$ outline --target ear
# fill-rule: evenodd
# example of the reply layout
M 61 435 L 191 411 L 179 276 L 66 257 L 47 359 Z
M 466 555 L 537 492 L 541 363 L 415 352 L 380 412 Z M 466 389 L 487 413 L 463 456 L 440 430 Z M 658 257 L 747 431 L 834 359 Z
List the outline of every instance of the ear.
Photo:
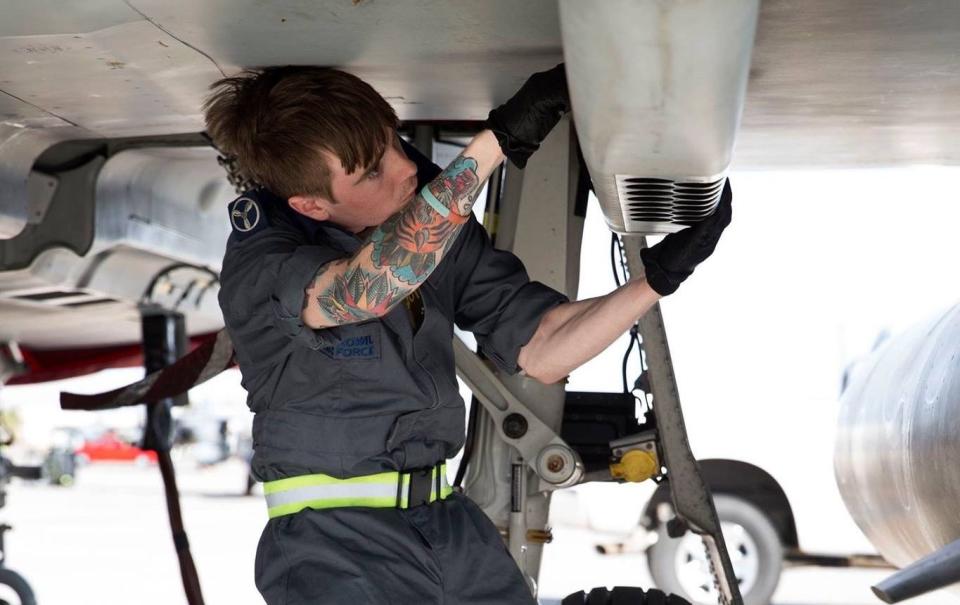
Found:
M 330 217 L 329 207 L 330 203 L 325 198 L 318 196 L 301 196 L 297 195 L 289 198 L 288 203 L 290 207 L 299 213 L 319 221 L 327 221 Z

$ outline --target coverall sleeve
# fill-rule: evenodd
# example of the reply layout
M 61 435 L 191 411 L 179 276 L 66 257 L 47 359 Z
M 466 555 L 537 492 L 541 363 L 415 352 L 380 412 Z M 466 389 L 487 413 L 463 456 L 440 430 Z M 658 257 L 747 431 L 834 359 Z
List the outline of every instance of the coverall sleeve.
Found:
M 531 339 L 545 313 L 553 307 L 568 301 L 566 296 L 539 282 L 530 280 L 520 259 L 509 252 L 495 249 L 483 227 L 472 216 L 460 236 L 460 242 L 454 251 L 453 263 L 456 283 L 455 324 L 462 329 L 473 332 L 482 351 L 502 369 L 512 375 L 518 371 L 517 359 L 521 348 Z
M 230 241 L 221 274 L 220 305 L 232 337 L 247 351 L 254 355 L 261 354 L 266 357 L 292 341 L 316 349 L 328 345 L 335 340 L 335 328 L 315 330 L 304 324 L 301 315 L 306 288 L 321 266 L 344 256 L 337 248 L 319 245 L 306 245 L 291 232 L 280 229 L 270 229 L 241 241 Z

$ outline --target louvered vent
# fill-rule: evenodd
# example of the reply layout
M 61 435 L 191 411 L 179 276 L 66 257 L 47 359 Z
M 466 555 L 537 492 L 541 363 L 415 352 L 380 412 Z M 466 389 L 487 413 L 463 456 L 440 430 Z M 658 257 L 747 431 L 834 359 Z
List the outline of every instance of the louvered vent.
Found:
M 20 294 L 15 294 L 10 297 L 15 300 L 44 304 L 49 306 L 66 307 L 79 307 L 97 304 L 120 302 L 115 299 L 81 290 L 47 290 L 45 291 Z
M 672 231 L 696 223 L 712 213 L 718 204 L 723 187 L 724 177 L 702 181 L 677 181 L 661 178 L 623 176 L 617 175 L 616 180 L 625 222 L 629 231 L 643 231 L 658 226 L 657 230 Z

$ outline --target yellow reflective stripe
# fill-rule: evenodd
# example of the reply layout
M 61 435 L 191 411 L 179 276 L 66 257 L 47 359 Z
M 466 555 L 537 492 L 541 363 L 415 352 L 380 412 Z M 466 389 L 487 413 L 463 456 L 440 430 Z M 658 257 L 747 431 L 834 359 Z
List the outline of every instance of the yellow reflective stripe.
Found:
M 387 485 L 396 485 L 398 478 L 398 472 L 394 471 L 342 479 L 322 474 L 305 475 L 270 481 L 263 484 L 265 494 L 275 493 L 303 487 L 336 484 L 358 484 L 381 483 Z
M 326 486 L 363 485 L 379 484 L 395 489 L 399 480 L 401 487 L 400 508 L 409 508 L 410 473 L 390 471 L 376 474 L 342 479 L 322 474 L 306 475 L 281 479 L 264 483 L 264 494 L 270 495 L 308 487 Z M 269 519 L 298 512 L 306 508 L 321 509 L 350 506 L 361 507 L 394 507 L 399 506 L 395 497 L 337 497 L 301 500 L 268 507 Z M 429 503 L 449 497 L 455 491 L 447 484 L 446 464 L 442 464 L 439 469 L 441 485 L 439 497 L 436 493 L 437 471 L 436 467 L 431 471 L 431 489 Z
M 316 509 L 322 509 L 340 507 L 376 507 L 391 508 L 396 506 L 396 497 L 385 497 L 381 498 L 348 498 L 307 500 L 273 507 L 268 509 L 268 515 L 270 519 L 295 513 L 307 508 Z

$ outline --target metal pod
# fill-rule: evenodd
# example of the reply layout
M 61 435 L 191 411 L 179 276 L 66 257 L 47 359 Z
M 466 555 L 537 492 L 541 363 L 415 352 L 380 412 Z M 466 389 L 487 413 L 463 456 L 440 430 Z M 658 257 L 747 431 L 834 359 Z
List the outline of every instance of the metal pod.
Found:
M 560 0 L 561 29 L 574 121 L 585 161 L 609 228 L 619 233 L 671 233 L 704 218 L 716 208 L 732 155 L 744 103 L 759 6 L 759 0 L 686 0 L 680 3 L 651 0 Z
M 887 560 L 902 568 L 960 538 L 960 517 L 955 506 L 960 499 L 960 441 L 957 437 L 960 432 L 960 304 L 889 339 L 850 370 L 842 398 L 835 450 L 835 472 L 842 499 L 859 527 Z

